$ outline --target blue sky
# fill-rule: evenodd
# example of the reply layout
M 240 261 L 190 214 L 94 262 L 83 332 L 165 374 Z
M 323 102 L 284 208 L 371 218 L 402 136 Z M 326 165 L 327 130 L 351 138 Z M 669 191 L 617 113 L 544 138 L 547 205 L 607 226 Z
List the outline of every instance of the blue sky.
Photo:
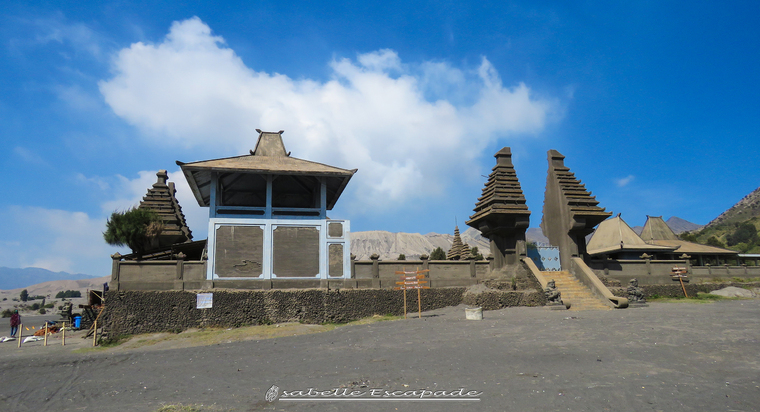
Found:
M 455 219 L 463 226 L 494 163 L 493 153 L 509 145 L 536 228 L 540 222 L 549 148 L 565 154 L 567 164 L 609 211 L 621 214 L 631 226 L 643 224 L 646 215 L 676 216 L 704 225 L 760 185 L 757 157 L 759 115 L 760 6 L 755 2 L 391 2 L 226 2 L 221 5 L 202 2 L 76 2 L 7 3 L 0 14 L 0 169 L 5 177 L 0 200 L 0 266 L 34 266 L 100 276 L 109 274 L 112 248 L 101 240 L 108 214 L 137 204 L 160 169 L 168 169 L 196 238 L 206 238 L 205 211 L 195 204 L 174 161 L 193 161 L 244 154 L 255 145 L 255 129 L 284 130 L 285 145 L 293 156 L 359 170 L 330 216 L 350 219 L 353 231 L 377 230 L 452 233 Z

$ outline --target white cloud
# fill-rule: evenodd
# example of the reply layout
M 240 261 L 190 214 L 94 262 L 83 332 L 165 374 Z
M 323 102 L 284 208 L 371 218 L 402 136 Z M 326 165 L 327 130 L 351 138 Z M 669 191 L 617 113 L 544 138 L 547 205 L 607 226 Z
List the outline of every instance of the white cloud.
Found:
M 209 152 L 225 156 L 242 154 L 255 145 L 256 128 L 273 131 L 285 130 L 285 144 L 294 156 L 347 168 L 360 168 L 352 182 L 353 204 L 369 211 L 398 207 L 420 198 L 444 194 L 448 182 L 464 173 L 477 177 L 479 170 L 473 161 L 495 140 L 542 131 L 549 115 L 557 110 L 556 102 L 534 98 L 525 84 L 504 87 L 496 69 L 484 56 L 475 74 L 455 69 L 444 63 L 404 64 L 396 52 L 386 49 L 359 55 L 356 60 L 340 59 L 331 61 L 332 78 L 325 82 L 306 79 L 295 80 L 277 73 L 258 72 L 246 66 L 236 54 L 197 17 L 173 24 L 165 39 L 157 44 L 136 43 L 120 51 L 113 61 L 113 78 L 99 83 L 100 91 L 116 114 L 141 129 L 153 145 L 176 145 L 199 149 L 199 159 L 208 158 Z
M 625 187 L 635 179 L 635 175 L 629 175 L 625 177 L 617 179 L 615 181 L 618 187 Z

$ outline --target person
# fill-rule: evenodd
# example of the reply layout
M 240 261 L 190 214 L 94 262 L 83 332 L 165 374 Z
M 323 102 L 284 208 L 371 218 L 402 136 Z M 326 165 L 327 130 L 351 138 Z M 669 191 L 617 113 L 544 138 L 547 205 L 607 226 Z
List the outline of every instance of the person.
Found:
M 11 317 L 10 321 L 11 331 L 11 337 L 15 338 L 21 323 L 21 318 L 19 314 L 18 310 L 15 310 Z

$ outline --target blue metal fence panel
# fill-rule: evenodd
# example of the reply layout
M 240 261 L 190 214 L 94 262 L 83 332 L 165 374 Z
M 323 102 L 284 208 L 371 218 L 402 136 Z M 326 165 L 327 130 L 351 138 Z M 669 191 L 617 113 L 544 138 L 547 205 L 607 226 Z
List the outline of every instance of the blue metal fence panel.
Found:
M 561 271 L 559 248 L 555 247 L 538 247 L 536 248 L 528 248 L 527 252 L 529 258 L 531 258 L 541 271 Z

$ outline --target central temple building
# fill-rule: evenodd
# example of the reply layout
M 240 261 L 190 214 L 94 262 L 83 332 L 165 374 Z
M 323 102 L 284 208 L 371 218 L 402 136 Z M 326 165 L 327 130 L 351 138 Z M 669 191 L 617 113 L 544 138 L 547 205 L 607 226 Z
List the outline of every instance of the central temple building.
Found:
M 278 283 L 282 279 L 308 286 L 317 286 L 326 279 L 350 279 L 350 260 L 349 221 L 328 219 L 327 211 L 332 209 L 356 170 L 348 170 L 291 157 L 283 145 L 282 132 L 263 132 L 257 129 L 259 136 L 255 149 L 248 155 L 188 163 L 178 162 L 199 205 L 209 208 L 206 279 L 219 286 L 259 279 Z

